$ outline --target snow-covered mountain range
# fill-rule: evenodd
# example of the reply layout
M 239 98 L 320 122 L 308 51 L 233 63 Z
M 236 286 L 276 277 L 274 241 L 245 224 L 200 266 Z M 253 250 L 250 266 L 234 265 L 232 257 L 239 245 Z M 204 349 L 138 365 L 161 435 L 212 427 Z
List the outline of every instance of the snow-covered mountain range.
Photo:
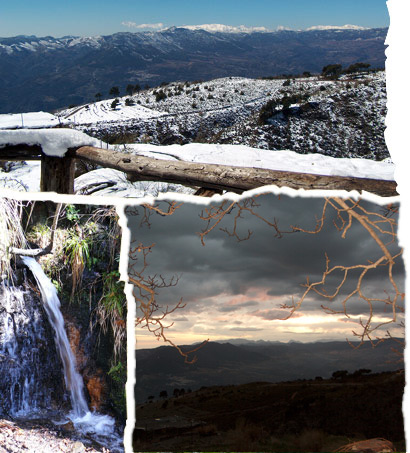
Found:
M 301 73 L 307 71 L 318 73 L 326 64 L 337 63 L 347 66 L 358 61 L 365 61 L 375 67 L 383 67 L 385 59 L 385 41 L 387 29 L 359 29 L 349 26 L 305 31 L 280 30 L 274 32 L 246 30 L 231 33 L 229 29 L 178 28 L 174 27 L 156 32 L 120 33 L 108 36 L 88 37 L 67 36 L 62 38 L 21 36 L 0 39 L 0 112 L 49 111 L 65 106 L 93 101 L 96 93 L 100 92 L 106 98 L 112 85 L 119 85 L 123 94 L 128 83 L 155 86 L 164 81 L 210 79 L 231 76 L 254 77 Z

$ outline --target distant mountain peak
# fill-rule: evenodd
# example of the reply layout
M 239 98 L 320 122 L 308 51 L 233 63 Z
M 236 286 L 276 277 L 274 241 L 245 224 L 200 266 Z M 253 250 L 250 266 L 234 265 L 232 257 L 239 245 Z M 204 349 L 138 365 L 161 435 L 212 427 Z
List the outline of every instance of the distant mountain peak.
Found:
M 355 25 L 347 24 L 342 26 L 326 25 L 319 25 L 310 27 L 306 29 L 307 31 L 322 30 L 367 30 L 370 28 Z
M 221 24 L 204 24 L 200 25 L 184 25 L 177 28 L 185 28 L 191 30 L 204 30 L 209 32 L 238 33 L 243 33 L 264 32 L 269 32 L 270 30 L 265 27 L 249 27 L 244 25 L 234 26 L 227 25 Z

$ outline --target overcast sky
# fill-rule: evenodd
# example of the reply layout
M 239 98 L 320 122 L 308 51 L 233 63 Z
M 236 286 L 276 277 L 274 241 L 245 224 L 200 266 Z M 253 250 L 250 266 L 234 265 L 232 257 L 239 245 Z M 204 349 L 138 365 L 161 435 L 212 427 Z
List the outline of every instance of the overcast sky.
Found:
M 281 0 L 202 0 L 198 1 L 186 0 L 156 0 L 149 2 L 138 0 L 118 0 L 114 1 L 78 0 L 61 1 L 49 0 L 19 0 L 18 2 L 2 1 L 0 11 L 0 37 L 22 35 L 50 36 L 60 37 L 66 35 L 90 36 L 111 34 L 116 32 L 145 30 L 173 26 L 207 24 L 224 24 L 234 26 L 265 27 L 272 30 L 280 26 L 295 29 L 303 29 L 317 25 L 340 25 L 350 24 L 368 27 L 385 27 L 389 25 L 389 18 L 385 0 L 345 0 L 341 1 L 315 0 L 293 0 L 288 2 Z M 393 0 L 399 2 L 403 0 Z
M 171 216 L 165 217 L 157 215 L 151 216 L 151 227 L 140 226 L 141 215 L 129 215 L 129 224 L 133 240 L 144 245 L 155 244 L 149 256 L 147 274 L 157 274 L 169 279 L 174 275 L 180 278 L 176 287 L 159 290 L 158 301 L 163 305 L 172 307 L 181 297 L 187 306 L 168 317 L 174 324 L 169 331 L 170 338 L 179 344 L 189 344 L 207 339 L 216 340 L 237 338 L 288 341 L 293 340 L 306 342 L 327 339 L 353 339 L 351 332 L 356 325 L 339 315 L 324 314 L 320 307 L 325 301 L 313 294 L 306 299 L 298 313 L 288 320 L 279 320 L 287 313 L 279 306 L 301 296 L 306 278 L 320 279 L 325 267 L 325 252 L 333 264 L 353 265 L 377 259 L 380 255 L 378 248 L 361 226 L 354 222 L 345 240 L 340 237 L 329 211 L 324 229 L 318 236 L 301 233 L 286 235 L 279 239 L 274 237 L 273 229 L 253 215 L 244 215 L 239 224 L 244 237 L 249 229 L 253 233 L 249 239 L 241 242 L 216 228 L 205 238 L 205 246 L 202 246 L 198 233 L 207 225 L 198 217 L 204 207 L 186 203 Z M 271 221 L 276 218 L 282 230 L 288 230 L 291 224 L 313 229 L 316 216 L 320 214 L 324 199 L 277 198 L 273 194 L 258 198 L 260 206 L 254 211 Z M 384 297 L 384 290 L 391 291 L 384 270 L 371 272 L 363 285 L 366 295 L 374 297 Z M 367 313 L 367 304 L 355 298 L 349 305 L 349 312 L 355 321 Z M 137 330 L 138 348 L 155 347 L 161 345 L 143 330 Z M 232 229 L 235 211 L 231 211 L 218 226 Z M 400 261 L 395 270 L 398 281 L 402 284 L 403 268 Z M 380 307 L 375 308 L 380 320 L 387 315 Z M 353 282 L 348 280 L 343 295 L 352 290 Z M 340 301 L 336 300 L 332 305 L 340 309 Z M 340 280 L 332 279 L 330 289 Z M 381 206 L 370 205 L 380 212 Z M 401 331 L 390 329 L 400 336 Z

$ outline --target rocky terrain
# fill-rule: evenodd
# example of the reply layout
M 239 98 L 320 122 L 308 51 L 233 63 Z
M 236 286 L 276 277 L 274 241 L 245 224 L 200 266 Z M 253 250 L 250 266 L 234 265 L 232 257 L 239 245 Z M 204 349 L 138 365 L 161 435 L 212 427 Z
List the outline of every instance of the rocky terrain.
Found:
M 110 451 L 103 447 L 98 447 L 91 445 L 87 445 L 67 432 L 67 427 L 59 429 L 47 422 L 37 424 L 29 421 L 25 422 L 15 422 L 0 419 L 0 453 L 36 453 L 40 452 L 49 453 L 107 453 Z

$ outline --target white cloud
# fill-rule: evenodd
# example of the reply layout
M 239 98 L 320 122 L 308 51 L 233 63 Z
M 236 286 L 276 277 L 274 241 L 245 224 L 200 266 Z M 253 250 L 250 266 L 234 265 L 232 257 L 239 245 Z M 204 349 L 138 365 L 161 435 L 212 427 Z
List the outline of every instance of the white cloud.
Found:
M 130 28 L 143 29 L 160 29 L 164 27 L 164 25 L 163 23 L 143 24 L 138 24 L 134 22 L 129 21 L 126 21 L 122 22 L 122 26 L 123 25 Z

